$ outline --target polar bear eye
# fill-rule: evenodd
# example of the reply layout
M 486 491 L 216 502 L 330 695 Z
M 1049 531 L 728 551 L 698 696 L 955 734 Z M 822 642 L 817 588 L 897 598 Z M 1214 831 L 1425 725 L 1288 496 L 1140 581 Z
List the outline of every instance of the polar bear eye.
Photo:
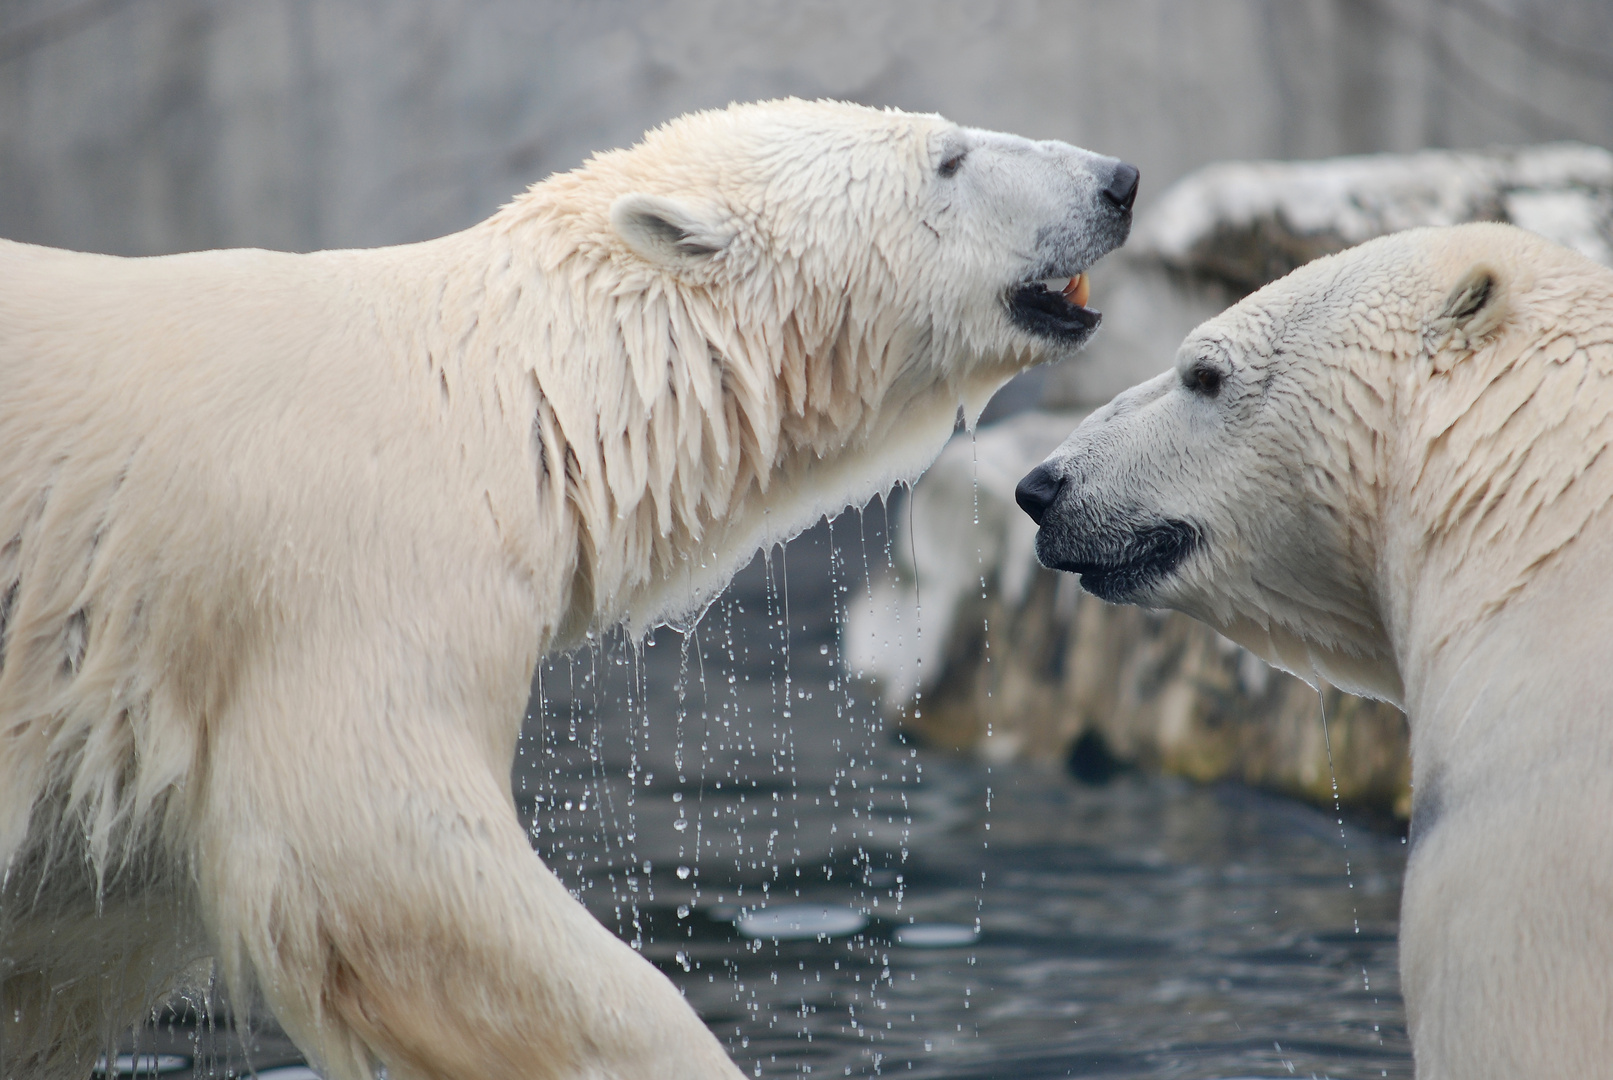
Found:
M 1185 381 L 1187 388 L 1196 393 L 1209 397 L 1217 396 L 1221 388 L 1223 377 L 1220 371 L 1209 365 L 1200 364 L 1193 367 L 1187 374 Z
M 948 155 L 937 167 L 937 174 L 943 178 L 949 178 L 955 175 L 968 154 L 968 150 L 958 150 Z

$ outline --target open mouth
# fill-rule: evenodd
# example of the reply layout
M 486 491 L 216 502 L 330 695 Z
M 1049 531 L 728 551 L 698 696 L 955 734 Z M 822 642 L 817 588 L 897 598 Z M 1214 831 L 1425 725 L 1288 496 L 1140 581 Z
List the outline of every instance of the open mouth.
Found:
M 1042 560 L 1050 567 L 1080 575 L 1080 584 L 1085 591 L 1113 603 L 1133 602 L 1147 589 L 1175 572 L 1197 548 L 1202 540 L 1198 529 L 1185 521 L 1169 520 L 1138 531 L 1129 537 L 1121 551 L 1100 561 L 1078 557 L 1058 557 Z M 1038 555 L 1042 557 L 1043 534 L 1038 534 Z
M 1086 307 L 1090 292 L 1089 279 L 1083 271 L 1074 275 L 1032 280 L 1013 288 L 1006 299 L 1012 320 L 1025 331 L 1058 340 L 1077 342 L 1085 339 L 1099 325 L 1101 314 Z

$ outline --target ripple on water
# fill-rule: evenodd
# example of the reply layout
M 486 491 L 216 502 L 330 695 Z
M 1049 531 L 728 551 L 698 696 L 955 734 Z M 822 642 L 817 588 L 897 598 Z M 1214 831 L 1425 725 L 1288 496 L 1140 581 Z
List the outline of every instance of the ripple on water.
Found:
M 974 944 L 979 938 L 978 932 L 971 927 L 960 924 L 932 923 L 917 923 L 898 927 L 893 934 L 894 944 L 909 948 L 932 949 L 955 948 Z
M 866 914 L 849 908 L 826 905 L 787 904 L 740 913 L 734 921 L 735 928 L 747 938 L 783 941 L 816 940 L 856 933 L 864 929 L 870 922 Z
M 148 1053 L 130 1054 L 115 1054 L 109 1069 L 107 1059 L 103 1056 L 97 1060 L 93 1069 L 93 1075 L 98 1078 L 109 1078 L 161 1076 L 191 1069 L 191 1059 L 185 1055 L 162 1053 Z

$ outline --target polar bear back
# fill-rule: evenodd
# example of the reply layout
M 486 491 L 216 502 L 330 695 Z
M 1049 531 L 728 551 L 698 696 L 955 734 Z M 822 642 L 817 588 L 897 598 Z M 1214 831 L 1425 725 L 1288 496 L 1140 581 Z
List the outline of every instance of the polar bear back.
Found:
M 510 564 L 521 558 L 506 532 L 536 535 L 530 474 L 509 469 L 499 436 L 520 440 L 513 416 L 502 428 L 468 381 L 426 363 L 431 328 L 387 322 L 366 282 L 384 280 L 387 256 L 355 253 L 302 256 L 260 251 L 211 252 L 131 261 L 2 243 L 0 247 L 0 499 L 0 696 L 13 703 L 7 719 L 28 752 L 0 756 L 0 798 L 28 801 L 47 786 L 64 790 L 62 811 L 85 823 L 94 857 L 142 840 L 125 829 L 182 788 L 193 797 L 206 787 L 208 736 L 188 716 L 228 722 L 229 702 L 256 678 L 265 639 L 309 638 L 310 655 L 340 654 L 377 622 L 404 622 L 443 666 L 389 692 L 441 700 L 438 708 L 469 716 L 518 713 L 521 701 L 482 702 L 489 686 L 521 686 L 525 675 L 474 682 L 447 673 L 533 667 L 531 633 L 512 632 L 511 623 L 538 624 L 534 607 L 512 603 Z M 420 584 L 446 563 L 479 582 L 471 614 Z M 334 710 L 329 702 L 298 703 L 291 693 L 276 738 L 310 737 Z M 486 732 L 477 756 L 499 762 L 509 736 Z M 138 768 L 106 768 L 134 749 Z M 377 678 L 391 658 L 371 657 Z M 367 657 L 347 657 L 361 675 Z

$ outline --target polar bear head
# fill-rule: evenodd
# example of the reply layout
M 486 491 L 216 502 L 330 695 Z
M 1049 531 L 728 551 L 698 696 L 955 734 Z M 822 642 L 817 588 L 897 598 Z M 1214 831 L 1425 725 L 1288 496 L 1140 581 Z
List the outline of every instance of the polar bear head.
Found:
M 838 103 L 786 100 L 684 116 L 650 133 L 635 147 L 600 155 L 572 173 L 549 179 L 512 204 L 493 223 L 539 248 L 544 276 L 565 294 L 546 336 L 565 349 L 570 376 L 540 379 L 548 408 L 587 489 L 572 497 L 591 562 L 584 570 L 588 598 L 573 605 L 589 622 L 649 622 L 699 608 L 758 549 L 922 472 L 949 437 L 961 409 L 970 422 L 1002 383 L 1027 366 L 1067 357 L 1091 335 L 1100 317 L 1087 306 L 1086 270 L 1127 237 L 1138 176 L 1133 167 L 1068 145 L 961 127 L 942 118 Z
M 1607 409 L 1579 415 L 1581 379 L 1613 362 L 1608 340 L 1609 274 L 1584 258 L 1510 226 L 1485 224 L 1399 233 L 1306 265 L 1199 327 L 1182 344 L 1173 369 L 1122 394 L 1089 417 L 1017 490 L 1020 503 L 1040 525 L 1036 550 L 1043 564 L 1080 574 L 1083 587 L 1106 600 L 1182 610 L 1207 622 L 1271 662 L 1303 677 L 1398 702 L 1403 692 L 1393 644 L 1413 622 L 1429 569 L 1452 575 L 1479 558 L 1485 570 L 1459 607 L 1441 610 L 1439 634 L 1480 615 L 1487 601 L 1501 602 L 1534 565 L 1572 537 L 1589 509 L 1536 513 L 1593 468 L 1604 440 L 1593 436 Z
M 849 315 L 892 320 L 926 336 L 925 346 L 899 358 L 911 366 L 925 361 L 1012 367 L 1067 356 L 1090 336 L 1100 320 L 1071 282 L 1127 238 L 1138 175 L 1132 166 L 1067 145 L 958 126 L 942 118 L 824 101 L 782 100 L 684 116 L 647 135 L 639 146 L 598 156 L 585 168 L 595 206 L 606 206 L 623 275 L 664 274 L 722 295 L 732 312 L 759 318 L 802 303 L 840 293 L 856 307 Z

